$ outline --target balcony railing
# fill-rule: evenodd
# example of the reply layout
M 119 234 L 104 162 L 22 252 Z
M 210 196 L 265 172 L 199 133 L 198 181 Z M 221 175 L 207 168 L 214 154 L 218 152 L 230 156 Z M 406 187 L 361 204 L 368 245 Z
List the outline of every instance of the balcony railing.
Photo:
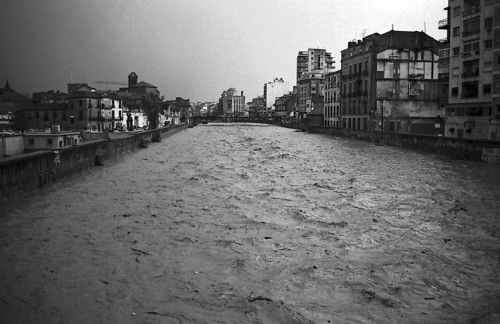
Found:
M 464 52 L 462 53 L 462 57 L 464 60 L 468 60 L 479 59 L 480 57 L 480 51 L 478 50 L 473 50 L 475 51 Z
M 479 71 L 474 71 L 476 72 L 466 72 L 462 73 L 462 77 L 464 78 L 468 78 L 477 77 L 479 76 Z
M 473 6 L 468 9 L 463 11 L 462 12 L 462 16 L 464 17 L 480 12 L 481 8 L 480 6 Z
M 448 24 L 448 20 L 449 19 L 445 18 L 438 21 L 438 29 L 444 29 L 448 27 L 449 26 Z

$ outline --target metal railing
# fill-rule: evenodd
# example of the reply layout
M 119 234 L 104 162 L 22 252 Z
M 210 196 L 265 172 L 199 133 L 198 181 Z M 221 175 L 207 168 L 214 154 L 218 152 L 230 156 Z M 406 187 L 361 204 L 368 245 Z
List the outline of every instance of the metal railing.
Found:
M 476 13 L 481 11 L 481 7 L 479 6 L 473 6 L 468 9 L 463 11 L 462 12 L 462 16 L 465 17 Z
M 447 26 L 448 26 L 448 20 L 449 19 L 445 18 L 438 21 L 438 28 L 443 28 Z

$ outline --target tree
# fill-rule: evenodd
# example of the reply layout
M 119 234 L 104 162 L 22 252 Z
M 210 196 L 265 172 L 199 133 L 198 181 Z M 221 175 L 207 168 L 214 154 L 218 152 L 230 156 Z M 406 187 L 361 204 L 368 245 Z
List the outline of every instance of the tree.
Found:
M 149 129 L 155 129 L 159 127 L 159 118 L 161 110 L 162 105 L 162 101 L 160 97 L 156 95 L 151 94 L 149 98 L 145 98 L 143 102 L 143 110 L 147 117 L 149 125 Z

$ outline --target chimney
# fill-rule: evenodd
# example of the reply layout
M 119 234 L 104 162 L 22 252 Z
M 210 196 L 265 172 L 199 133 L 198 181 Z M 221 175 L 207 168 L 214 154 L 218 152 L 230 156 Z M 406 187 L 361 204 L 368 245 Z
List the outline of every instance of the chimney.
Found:
M 241 96 L 243 96 L 243 91 L 241 91 Z

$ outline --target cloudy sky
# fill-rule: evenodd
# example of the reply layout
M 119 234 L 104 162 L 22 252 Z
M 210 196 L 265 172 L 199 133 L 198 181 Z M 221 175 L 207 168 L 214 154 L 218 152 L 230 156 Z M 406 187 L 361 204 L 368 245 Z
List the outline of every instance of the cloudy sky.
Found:
M 244 91 L 248 101 L 254 96 L 262 94 L 263 83 L 281 76 L 295 85 L 296 52 L 312 47 L 326 48 L 336 58 L 336 67 L 340 68 L 340 51 L 346 47 L 347 42 L 375 32 L 384 33 L 394 26 L 394 30 L 426 30 L 428 34 L 436 38 L 445 37 L 445 32 L 437 29 L 438 20 L 447 17 L 443 9 L 448 3 L 444 0 L 265 0 L 0 0 L 0 87 L 8 79 L 12 87 L 24 94 L 52 89 L 65 91 L 67 82 L 93 82 L 97 80 L 126 82 L 128 73 L 135 71 L 141 80 L 154 84 L 167 99 L 179 96 L 196 101 L 215 101 L 223 90 L 233 86 Z

